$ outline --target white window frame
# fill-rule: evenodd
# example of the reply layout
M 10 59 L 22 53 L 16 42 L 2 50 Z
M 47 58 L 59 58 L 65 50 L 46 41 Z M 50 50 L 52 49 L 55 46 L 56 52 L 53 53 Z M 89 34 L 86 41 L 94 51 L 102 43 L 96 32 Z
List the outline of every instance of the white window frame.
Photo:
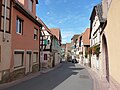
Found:
M 34 28 L 34 40 L 38 40 L 38 29 Z
M 16 22 L 16 33 L 22 35 L 23 31 L 23 20 L 21 18 L 17 17 Z M 20 27 L 21 27 L 21 28 L 20 29 Z

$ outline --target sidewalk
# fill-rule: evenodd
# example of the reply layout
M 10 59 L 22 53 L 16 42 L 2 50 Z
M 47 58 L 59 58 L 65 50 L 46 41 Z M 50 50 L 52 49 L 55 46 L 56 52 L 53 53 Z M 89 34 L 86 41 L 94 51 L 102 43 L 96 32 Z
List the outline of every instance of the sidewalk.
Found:
M 82 64 L 83 67 L 87 69 L 91 76 L 93 80 L 94 86 L 94 90 L 120 90 L 119 86 L 118 88 L 115 82 L 111 82 L 111 84 L 106 81 L 105 79 L 101 78 L 100 77 L 98 74 L 89 67 L 83 66 Z
M 94 90 L 109 90 L 109 83 L 105 80 L 100 78 L 96 72 L 95 72 L 90 68 L 86 67 L 86 68 L 90 74 L 94 82 Z
M 10 87 L 23 82 L 29 80 L 42 74 L 48 73 L 48 72 L 53 70 L 61 66 L 61 62 L 60 64 L 54 67 L 55 68 L 42 69 L 42 70 L 35 73 L 32 73 L 28 75 L 23 78 L 13 81 L 8 83 L 0 84 L 0 90 L 2 90 L 6 88 Z

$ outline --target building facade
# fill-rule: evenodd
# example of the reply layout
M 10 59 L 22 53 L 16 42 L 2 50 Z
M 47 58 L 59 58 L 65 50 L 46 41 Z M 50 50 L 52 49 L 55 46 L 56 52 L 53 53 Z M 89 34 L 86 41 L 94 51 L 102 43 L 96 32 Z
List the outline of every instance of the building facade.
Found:
M 66 43 L 65 54 L 65 59 L 68 61 L 72 59 L 71 56 L 71 43 Z
M 6 77 L 8 77 L 10 72 L 10 66 L 11 50 L 11 30 L 12 32 L 11 25 L 11 14 L 12 0 L 7 0 L 9 1 L 5 0 L 0 0 L 0 82 L 3 81 L 3 82 L 6 81 Z
M 114 82 L 116 87 L 114 88 L 117 90 L 119 87 L 120 89 L 120 69 L 119 71 L 120 65 L 119 60 L 120 52 L 119 54 L 120 49 L 119 47 L 120 43 L 119 39 L 120 37 L 119 32 L 120 34 L 120 16 L 119 18 L 120 14 L 120 1 L 118 0 L 102 0 L 103 8 L 103 18 L 107 19 L 107 24 L 105 28 L 102 33 L 102 44 L 103 50 L 102 48 L 103 58 L 102 67 L 104 67 L 103 72 L 103 76 L 107 78 L 108 82 L 110 82 L 110 84 Z
M 83 60 L 83 64 L 87 66 L 90 66 L 90 62 L 91 62 L 89 53 L 90 41 L 89 37 L 90 33 L 90 28 L 87 28 L 83 34 L 82 35 L 82 43 L 83 43 L 81 47 L 82 47 L 82 52 L 83 50 L 82 54 L 83 56 L 82 55 Z
M 61 62 L 62 58 L 61 57 L 61 32 L 59 28 L 51 28 L 50 30 L 53 35 L 52 38 L 52 53 L 51 57 L 53 62 L 52 61 L 52 65 L 53 67 L 57 65 Z
M 72 59 L 76 59 L 77 54 L 76 56 L 76 54 L 78 41 L 78 37 L 81 36 L 79 34 L 75 34 L 71 39 L 71 53 Z
M 66 44 L 61 44 L 61 50 L 62 60 L 65 61 L 65 56 Z
M 92 50 L 91 57 L 91 65 L 92 69 L 101 74 L 102 70 L 101 61 L 102 55 L 101 57 L 102 53 L 101 55 L 102 47 L 101 41 L 102 37 L 101 33 L 104 28 L 104 26 L 106 22 L 105 18 L 104 20 L 102 16 L 103 12 L 102 7 L 102 3 L 99 4 L 93 7 L 93 9 L 90 19 L 90 46 Z
M 5 49 L 4 50 L 1 55 L 2 59 L 1 59 L 4 66 L 1 66 L 0 71 L 0 77 L 2 82 L 8 82 L 22 77 L 26 74 L 40 70 L 40 66 L 39 51 L 39 43 L 40 29 L 42 26 L 42 24 L 37 20 L 36 15 L 36 4 L 38 4 L 38 0 L 1 0 L 0 3 L 0 14 L 5 16 L 1 16 L 0 22 L 1 20 L 1 31 L 3 31 L 0 36 L 1 36 L 0 38 L 2 42 L 1 45 L 1 50 Z M 6 71 L 2 74 L 2 70 Z M 1 8 L 4 7 L 4 9 Z M 1 13 L 1 12 L 5 12 L 3 13 Z M 6 45 L 3 45 L 4 44 Z

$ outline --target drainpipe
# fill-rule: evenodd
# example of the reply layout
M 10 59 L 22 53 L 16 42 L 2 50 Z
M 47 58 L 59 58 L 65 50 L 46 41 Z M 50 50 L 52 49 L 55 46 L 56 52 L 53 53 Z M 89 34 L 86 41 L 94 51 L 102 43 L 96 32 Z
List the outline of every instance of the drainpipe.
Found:
M 40 62 L 41 58 L 42 54 L 41 56 L 41 49 L 40 51 L 41 47 L 40 49 L 41 45 L 41 38 L 40 38 L 42 34 L 41 32 L 41 28 L 40 27 L 39 39 L 39 72 L 41 69 L 41 60 Z
M 6 19 L 7 7 L 7 0 L 5 0 L 5 4 L 4 15 L 4 28 L 3 37 L 3 41 L 5 41 L 5 37 L 6 29 Z

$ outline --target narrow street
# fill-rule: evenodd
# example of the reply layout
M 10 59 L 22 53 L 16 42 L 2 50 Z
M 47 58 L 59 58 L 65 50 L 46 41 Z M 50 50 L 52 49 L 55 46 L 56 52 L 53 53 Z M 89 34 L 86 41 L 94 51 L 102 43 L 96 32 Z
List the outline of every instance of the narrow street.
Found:
M 62 62 L 62 65 L 55 69 L 47 73 L 39 75 L 39 76 L 23 82 L 14 86 L 7 88 L 9 89 L 3 89 L 6 90 L 93 90 L 93 81 L 91 77 L 87 71 L 87 70 L 83 68 L 83 67 L 78 64 L 74 64 L 70 62 Z

